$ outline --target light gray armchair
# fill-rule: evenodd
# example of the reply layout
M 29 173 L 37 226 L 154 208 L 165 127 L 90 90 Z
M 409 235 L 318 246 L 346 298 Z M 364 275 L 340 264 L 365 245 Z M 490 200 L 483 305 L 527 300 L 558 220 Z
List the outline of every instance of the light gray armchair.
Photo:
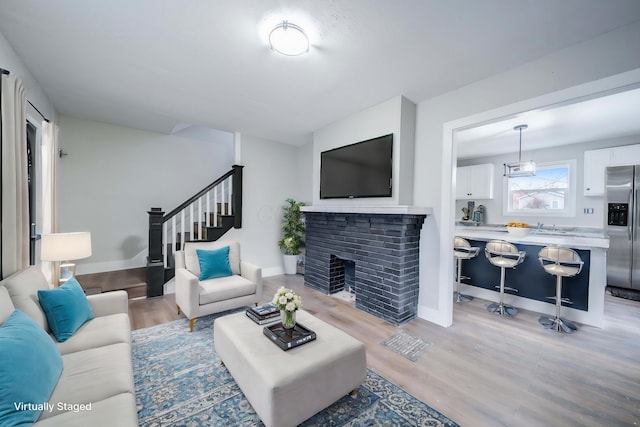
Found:
M 195 320 L 199 317 L 257 303 L 262 298 L 262 269 L 240 259 L 240 244 L 235 241 L 215 241 L 213 242 L 187 242 L 184 246 L 184 250 L 175 252 L 175 291 L 178 314 L 182 311 L 190 321 L 190 331 L 193 331 Z M 229 262 L 233 275 L 199 281 L 200 265 L 196 252 L 197 249 L 212 250 L 226 247 L 229 246 Z

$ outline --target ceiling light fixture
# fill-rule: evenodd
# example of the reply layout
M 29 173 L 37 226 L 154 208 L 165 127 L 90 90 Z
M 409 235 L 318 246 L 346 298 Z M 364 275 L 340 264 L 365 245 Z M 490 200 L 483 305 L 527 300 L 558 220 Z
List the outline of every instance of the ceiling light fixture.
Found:
M 519 131 L 519 149 L 518 153 L 519 155 L 517 163 L 504 164 L 504 171 L 503 176 L 510 177 L 517 177 L 536 176 L 536 167 L 534 161 L 522 162 L 521 158 L 522 150 L 522 130 L 527 129 L 529 125 L 523 124 L 520 125 L 516 126 L 515 125 L 514 130 Z
M 309 39 L 302 28 L 285 20 L 276 26 L 269 34 L 269 41 L 271 49 L 276 52 L 288 56 L 298 56 L 308 52 L 309 50 Z

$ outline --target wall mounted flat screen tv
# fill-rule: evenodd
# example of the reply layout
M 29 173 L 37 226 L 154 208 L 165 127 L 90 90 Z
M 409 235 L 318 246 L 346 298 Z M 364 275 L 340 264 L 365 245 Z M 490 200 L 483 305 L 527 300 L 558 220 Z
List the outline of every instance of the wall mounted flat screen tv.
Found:
M 326 151 L 321 153 L 320 188 L 320 199 L 341 198 L 392 197 L 393 133 L 368 140 Z

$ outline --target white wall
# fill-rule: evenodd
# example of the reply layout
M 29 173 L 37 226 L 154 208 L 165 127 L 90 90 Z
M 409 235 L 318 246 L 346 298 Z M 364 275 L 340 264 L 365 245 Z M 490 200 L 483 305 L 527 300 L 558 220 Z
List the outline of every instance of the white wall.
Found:
M 283 273 L 282 253 L 278 246 L 281 235 L 282 208 L 287 198 L 300 199 L 308 191 L 301 182 L 305 180 L 299 165 L 299 151 L 305 149 L 277 142 L 250 136 L 242 135 L 241 154 L 243 168 L 243 221 L 241 229 L 231 229 L 222 239 L 235 239 L 241 242 L 242 258 L 263 268 L 263 276 L 269 276 Z
M 485 205 L 485 224 L 503 224 L 510 221 L 520 221 L 535 224 L 539 222 L 549 226 L 553 225 L 604 228 L 604 202 L 602 196 L 584 196 L 584 151 L 633 144 L 640 144 L 640 135 L 627 137 L 580 143 L 545 149 L 526 151 L 526 159 L 532 159 L 538 164 L 551 161 L 575 159 L 577 168 L 574 172 L 576 177 L 576 203 L 575 215 L 570 217 L 540 216 L 503 216 L 504 190 L 503 164 L 514 161 L 514 154 L 458 160 L 458 166 L 466 166 L 475 164 L 494 163 L 494 198 L 490 200 L 476 200 L 476 207 L 480 204 Z M 454 219 L 459 221 L 463 215 L 461 208 L 467 206 L 467 200 L 458 200 L 456 204 Z M 584 214 L 584 208 L 594 208 L 594 214 Z
M 9 71 L 13 75 L 21 79 L 26 89 L 26 97 L 32 103 L 51 121 L 55 122 L 56 118 L 56 113 L 52 104 L 35 79 L 19 57 L 17 55 L 5 37 L 0 32 L 0 67 Z
M 398 178 L 398 205 L 413 205 L 414 164 L 415 142 L 416 116 L 416 105 L 402 96 L 401 101 L 400 134 L 399 161 L 397 169 L 394 171 Z
M 298 147 L 296 161 L 298 170 L 296 179 L 298 188 L 297 188 L 295 200 L 303 201 L 308 204 L 312 204 L 314 192 L 313 193 L 314 171 L 311 166 L 313 163 L 313 142 L 310 142 L 302 146 Z
M 77 262 L 79 274 L 145 266 L 148 244 L 148 210 L 152 207 L 159 207 L 168 212 L 226 172 L 230 170 L 234 160 L 233 135 L 226 132 L 200 128 L 188 128 L 172 136 L 60 115 L 59 145 L 68 155 L 59 160 L 58 203 L 59 232 L 92 231 L 92 257 Z
M 413 198 L 413 152 L 415 121 L 415 105 L 401 95 L 387 101 L 333 123 L 314 132 L 313 139 L 313 205 L 411 205 Z M 319 199 L 320 179 L 320 154 L 324 151 L 384 135 L 394 133 L 393 160 L 393 173 L 392 198 L 331 199 Z
M 640 23 L 635 23 L 586 42 L 577 44 L 524 65 L 443 95 L 418 103 L 417 110 L 414 197 L 414 204 L 434 207 L 436 213 L 424 223 L 421 240 L 420 291 L 419 316 L 445 326 L 452 323 L 452 300 L 453 264 L 451 252 L 454 216 L 454 202 L 452 194 L 454 153 L 452 141 L 452 129 L 457 126 L 468 125 L 534 108 L 543 103 L 549 104 L 570 98 L 607 89 L 606 84 L 600 84 L 596 80 L 640 68 Z M 573 88 L 578 85 L 588 83 L 588 87 Z

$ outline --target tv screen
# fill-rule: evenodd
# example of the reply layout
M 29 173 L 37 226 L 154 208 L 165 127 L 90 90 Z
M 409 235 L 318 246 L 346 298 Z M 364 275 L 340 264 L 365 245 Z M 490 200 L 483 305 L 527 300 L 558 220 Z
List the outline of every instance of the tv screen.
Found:
M 321 153 L 320 199 L 337 198 L 390 197 L 392 197 L 392 166 L 393 134 L 383 136 L 327 151 Z

